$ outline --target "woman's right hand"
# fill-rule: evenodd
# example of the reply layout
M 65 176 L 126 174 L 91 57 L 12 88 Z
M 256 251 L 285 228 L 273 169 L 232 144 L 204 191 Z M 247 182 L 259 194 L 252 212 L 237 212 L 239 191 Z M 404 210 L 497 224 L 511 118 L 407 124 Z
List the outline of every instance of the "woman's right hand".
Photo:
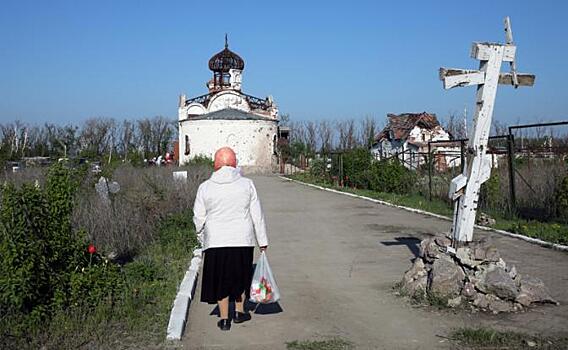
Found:
M 267 251 L 265 250 L 269 247 L 267 246 L 261 246 L 260 248 L 259 246 L 260 252 L 262 252 Z

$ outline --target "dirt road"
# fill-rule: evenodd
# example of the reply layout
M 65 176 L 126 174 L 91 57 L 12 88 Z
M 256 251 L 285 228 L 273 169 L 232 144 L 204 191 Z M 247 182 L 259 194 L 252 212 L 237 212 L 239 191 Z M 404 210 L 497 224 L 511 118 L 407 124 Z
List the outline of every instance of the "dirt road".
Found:
M 560 303 L 559 307 L 545 306 L 530 312 L 508 315 L 489 315 L 434 311 L 414 307 L 392 293 L 393 285 L 411 265 L 411 261 L 418 252 L 418 240 L 437 232 L 449 231 L 449 222 L 377 204 L 292 183 L 277 177 L 256 177 L 255 181 L 263 204 L 269 228 L 270 246 L 268 256 L 282 294 L 280 306 L 261 310 L 262 314 L 253 314 L 253 320 L 244 324 L 234 325 L 229 332 L 222 332 L 216 328 L 217 316 L 212 315 L 215 307 L 198 302 L 199 288 L 190 309 L 183 346 L 188 349 L 286 349 L 285 343 L 294 340 L 314 340 L 340 337 L 355 344 L 358 349 L 433 349 L 448 348 L 450 344 L 442 337 L 455 327 L 480 325 L 535 333 L 539 332 L 551 335 L 568 334 L 568 269 L 568 254 L 544 248 L 496 234 L 490 234 L 507 262 L 516 264 L 520 273 L 526 273 L 542 278 Z M 485 232 L 476 232 L 481 236 L 489 235 Z

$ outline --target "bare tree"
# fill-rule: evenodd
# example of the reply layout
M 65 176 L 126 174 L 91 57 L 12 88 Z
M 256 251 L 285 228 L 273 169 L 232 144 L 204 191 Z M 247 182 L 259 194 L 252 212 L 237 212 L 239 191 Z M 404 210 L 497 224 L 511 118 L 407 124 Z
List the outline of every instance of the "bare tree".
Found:
M 359 142 L 357 140 L 357 135 L 356 124 L 354 119 L 350 119 L 346 120 L 336 121 L 335 124 L 337 130 L 338 142 L 338 147 L 342 150 L 346 150 L 355 148 Z
M 319 138 L 320 144 L 320 149 L 323 154 L 328 153 L 332 150 L 333 146 L 333 129 L 330 121 L 326 120 L 320 120 L 317 125 L 317 130 Z
M 506 125 L 500 121 L 496 119 L 493 119 L 492 126 L 493 131 L 492 134 L 493 135 L 495 136 L 504 135 L 508 133 L 508 129 Z
M 80 133 L 81 147 L 83 150 L 87 151 L 90 156 L 100 156 L 109 152 L 111 147 L 113 147 L 113 135 L 116 124 L 114 119 L 102 118 L 91 118 L 86 120 Z
M 317 134 L 318 132 L 316 123 L 312 121 L 307 121 L 306 123 L 305 121 L 306 137 L 306 142 L 307 148 L 309 153 L 315 153 L 316 149 L 317 141 Z
M 155 154 L 162 155 L 167 151 L 167 147 L 171 140 L 173 133 L 172 126 L 172 122 L 168 119 L 162 116 L 157 116 L 152 119 L 152 140 Z
M 360 121 L 360 129 L 359 143 L 360 145 L 368 148 L 371 147 L 374 142 L 374 139 L 378 131 L 378 125 L 376 119 L 369 115 Z
M 301 122 L 297 122 L 294 121 L 290 122 L 290 129 L 291 133 L 290 134 L 291 142 L 294 143 L 294 142 L 303 144 L 307 144 L 307 134 L 305 124 Z
M 454 139 L 463 139 L 467 138 L 466 127 L 464 118 L 457 116 L 455 112 L 450 112 L 447 118 L 444 128 L 451 136 Z
M 129 150 L 133 143 L 135 130 L 134 129 L 134 124 L 128 120 L 123 120 L 120 130 L 120 147 L 119 152 L 121 152 L 123 156 L 125 161 L 127 160 Z

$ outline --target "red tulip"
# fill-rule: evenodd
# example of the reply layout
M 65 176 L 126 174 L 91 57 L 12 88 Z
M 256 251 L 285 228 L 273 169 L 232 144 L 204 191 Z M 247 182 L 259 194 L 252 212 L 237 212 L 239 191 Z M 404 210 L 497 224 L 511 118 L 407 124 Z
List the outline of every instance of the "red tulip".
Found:
M 91 255 L 96 253 L 97 252 L 96 247 L 92 244 L 91 243 L 88 247 L 88 251 L 90 255 L 91 253 Z

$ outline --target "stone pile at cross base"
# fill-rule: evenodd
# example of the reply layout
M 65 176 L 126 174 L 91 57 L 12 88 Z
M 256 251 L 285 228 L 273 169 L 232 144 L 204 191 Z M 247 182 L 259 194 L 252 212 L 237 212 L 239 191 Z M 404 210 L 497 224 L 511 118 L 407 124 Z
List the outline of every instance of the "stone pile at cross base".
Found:
M 457 248 L 455 254 L 447 253 L 447 247 L 451 245 L 451 241 L 448 237 L 440 235 L 428 238 L 421 242 L 420 254 L 415 260 L 411 269 L 406 272 L 401 283 L 402 291 L 410 296 L 422 299 L 429 295 L 447 300 L 448 306 L 453 307 L 470 305 L 472 310 L 481 310 L 495 313 L 519 311 L 533 304 L 544 303 L 558 304 L 551 296 L 549 291 L 540 279 L 519 273 L 514 265 L 507 265 L 496 248 L 487 240 L 483 240 L 469 243 L 465 246 Z

